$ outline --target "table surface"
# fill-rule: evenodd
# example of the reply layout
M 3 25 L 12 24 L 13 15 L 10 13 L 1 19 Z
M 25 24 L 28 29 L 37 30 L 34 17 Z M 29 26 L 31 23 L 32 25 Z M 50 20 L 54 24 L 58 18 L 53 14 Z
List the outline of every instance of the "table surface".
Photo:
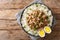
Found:
M 26 34 L 18 24 L 16 20 L 16 15 L 15 17 L 16 13 L 17 13 L 23 8 L 33 1 L 34 0 L 0 0 L 0 40 L 31 40 L 31 38 L 27 35 L 29 34 Z M 50 8 L 53 12 L 53 14 L 56 20 L 56 25 L 54 26 L 51 34 L 46 36 L 45 38 L 39 38 L 39 40 L 60 40 L 60 0 L 43 0 L 43 3 L 47 5 L 49 8 L 50 6 Z

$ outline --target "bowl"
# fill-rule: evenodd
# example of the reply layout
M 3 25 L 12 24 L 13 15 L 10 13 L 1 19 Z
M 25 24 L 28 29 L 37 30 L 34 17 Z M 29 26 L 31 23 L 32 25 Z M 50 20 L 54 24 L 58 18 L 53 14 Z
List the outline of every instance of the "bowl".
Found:
M 38 4 L 45 5 L 50 11 L 51 9 L 46 5 L 45 4 L 35 1 L 37 2 L 34 2 L 30 4 L 24 8 L 18 13 L 17 12 L 17 16 L 16 14 L 18 24 L 20 25 L 25 32 L 31 36 L 35 37 L 39 37 L 40 36 L 36 36 L 29 33 L 22 27 L 21 19 L 23 14 L 25 10 L 25 9 L 34 4 Z M 55 19 L 54 17 L 53 15 L 52 23 L 51 29 L 54 25 L 55 23 Z M 52 12 L 52 16 L 53 14 L 53 12 L 51 11 Z

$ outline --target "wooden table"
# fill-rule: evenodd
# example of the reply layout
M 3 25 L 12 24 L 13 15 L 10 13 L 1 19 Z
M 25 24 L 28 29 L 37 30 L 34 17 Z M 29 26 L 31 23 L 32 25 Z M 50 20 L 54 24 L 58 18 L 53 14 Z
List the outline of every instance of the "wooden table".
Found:
M 27 5 L 33 1 L 34 0 L 0 0 L 0 40 L 30 40 L 32 39 L 28 36 L 29 35 L 25 33 L 22 29 L 17 23 L 16 18 L 15 14 L 16 16 L 16 12 L 17 13 L 23 8 Z M 41 39 L 42 40 L 60 40 L 60 0 L 43 0 L 43 3 L 50 7 L 53 12 L 53 14 L 56 19 L 56 24 L 53 28 L 53 30 L 51 34 L 46 36 L 45 38 L 39 38 L 39 40 Z

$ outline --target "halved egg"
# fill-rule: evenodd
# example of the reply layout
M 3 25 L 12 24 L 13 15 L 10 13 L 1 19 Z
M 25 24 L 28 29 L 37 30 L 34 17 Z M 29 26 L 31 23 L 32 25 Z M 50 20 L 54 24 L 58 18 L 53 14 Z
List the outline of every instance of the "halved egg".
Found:
M 44 30 L 39 30 L 38 33 L 40 37 L 45 37 L 45 34 Z
M 51 28 L 49 26 L 45 26 L 44 29 L 45 32 L 49 34 L 50 32 L 51 34 Z

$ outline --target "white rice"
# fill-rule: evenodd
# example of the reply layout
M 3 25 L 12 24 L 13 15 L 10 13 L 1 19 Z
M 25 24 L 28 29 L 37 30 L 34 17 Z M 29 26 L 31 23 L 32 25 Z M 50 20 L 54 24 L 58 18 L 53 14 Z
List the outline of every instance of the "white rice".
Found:
M 27 14 L 32 12 L 32 10 L 36 10 L 37 9 L 44 12 L 47 16 L 49 16 L 51 17 L 49 17 L 50 23 L 48 25 L 52 26 L 52 22 L 53 16 L 51 16 L 50 15 L 52 15 L 51 11 L 44 5 L 38 4 L 37 3 L 38 7 L 36 7 L 36 4 L 34 4 L 32 5 L 27 8 L 26 8 L 24 12 L 21 20 L 22 26 L 23 28 L 24 26 L 24 28 L 28 33 L 33 35 L 38 36 L 38 35 L 37 31 L 31 30 L 27 24 L 26 17 L 29 15 Z

